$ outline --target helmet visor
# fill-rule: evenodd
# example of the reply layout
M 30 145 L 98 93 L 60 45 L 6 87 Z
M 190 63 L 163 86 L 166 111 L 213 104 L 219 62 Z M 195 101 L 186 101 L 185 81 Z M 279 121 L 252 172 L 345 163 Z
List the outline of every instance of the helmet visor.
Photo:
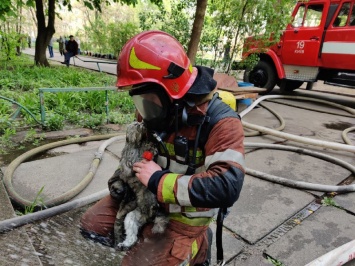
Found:
M 153 93 L 144 93 L 146 94 L 132 95 L 132 98 L 137 109 L 140 114 L 144 120 L 148 121 L 152 120 L 156 118 L 162 118 L 165 114 L 164 110 L 163 105 L 160 98 L 157 94 Z
M 160 85 L 152 83 L 146 83 L 148 84 L 143 84 L 139 86 L 135 87 L 129 91 L 130 96 L 131 96 L 138 111 L 142 117 L 145 122 L 149 123 L 154 121 L 155 124 L 159 120 L 161 121 L 165 119 L 169 116 L 169 112 L 171 101 L 164 89 Z

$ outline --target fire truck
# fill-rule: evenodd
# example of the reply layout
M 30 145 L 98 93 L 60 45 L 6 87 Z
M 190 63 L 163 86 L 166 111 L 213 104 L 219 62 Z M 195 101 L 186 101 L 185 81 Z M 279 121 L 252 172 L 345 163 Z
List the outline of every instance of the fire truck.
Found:
M 258 62 L 253 68 L 245 69 L 243 81 L 253 83 L 255 87 L 265 88 L 268 94 L 277 84 L 284 93 L 292 91 L 300 87 L 303 83 L 307 81 L 307 89 L 312 89 L 313 83 L 320 80 L 327 84 L 346 87 L 355 88 L 355 0 L 309 0 L 307 1 L 298 1 L 292 13 L 292 22 L 288 24 L 282 34 L 279 42 L 268 47 L 263 47 L 263 42 L 251 36 L 245 40 L 243 58 L 247 58 L 252 54 L 258 55 Z

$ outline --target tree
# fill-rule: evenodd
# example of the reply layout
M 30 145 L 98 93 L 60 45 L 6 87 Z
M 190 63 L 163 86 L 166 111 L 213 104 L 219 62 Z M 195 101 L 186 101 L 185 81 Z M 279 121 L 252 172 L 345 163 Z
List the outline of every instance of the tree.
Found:
M 199 44 L 201 37 L 202 30 L 204 22 L 205 13 L 206 13 L 207 4 L 207 0 L 197 0 L 197 2 L 195 16 L 189 43 L 188 47 L 187 54 L 192 64 L 194 64 L 199 45 Z
M 250 36 L 256 36 L 264 41 L 269 41 L 272 33 L 274 37 L 272 41 L 277 42 L 281 32 L 289 21 L 290 8 L 294 5 L 294 0 L 231 0 L 227 1 L 221 0 L 213 0 L 209 6 L 208 13 L 212 16 L 219 33 L 218 41 L 222 42 L 220 54 L 224 54 L 229 60 L 226 64 L 224 70 L 226 72 L 230 72 L 232 63 L 240 53 L 242 50 L 244 38 Z M 225 45 L 229 43 L 232 45 Z
M 67 6 L 69 11 L 71 11 L 71 0 L 17 0 L 18 5 L 13 7 L 11 0 L 1 0 L 3 3 L 0 4 L 0 19 L 5 19 L 7 15 L 14 17 L 17 6 L 22 6 L 26 5 L 30 7 L 36 7 L 37 29 L 37 35 L 35 51 L 35 64 L 43 66 L 50 66 L 46 57 L 46 49 L 52 37 L 55 32 L 55 18 L 56 14 L 55 11 L 56 5 L 60 5 Z M 109 0 L 82 0 L 85 6 L 91 9 L 95 9 L 101 12 L 101 5 L 105 4 L 108 5 L 112 2 Z M 113 2 L 125 4 L 130 5 L 136 5 L 138 0 L 113 0 Z M 162 0 L 151 0 L 151 2 L 158 5 L 161 4 Z M 46 15 L 47 13 L 47 22 L 46 19 Z

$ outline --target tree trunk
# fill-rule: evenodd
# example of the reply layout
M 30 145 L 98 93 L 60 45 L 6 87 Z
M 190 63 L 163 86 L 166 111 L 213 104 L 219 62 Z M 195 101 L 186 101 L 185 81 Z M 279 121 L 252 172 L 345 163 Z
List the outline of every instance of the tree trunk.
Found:
M 44 9 L 42 0 L 35 0 L 36 4 L 36 10 L 37 26 L 38 24 L 37 31 L 37 36 L 35 48 L 35 64 L 42 66 L 50 66 L 46 56 L 46 50 L 50 40 L 55 32 L 54 26 L 55 18 L 55 0 L 48 0 L 48 22 L 47 27 L 45 21 Z
M 192 64 L 196 63 L 195 62 L 196 55 L 198 50 L 198 46 L 200 41 L 202 31 L 204 20 L 207 4 L 207 0 L 197 0 L 197 3 L 195 17 L 192 30 L 189 44 L 187 54 Z

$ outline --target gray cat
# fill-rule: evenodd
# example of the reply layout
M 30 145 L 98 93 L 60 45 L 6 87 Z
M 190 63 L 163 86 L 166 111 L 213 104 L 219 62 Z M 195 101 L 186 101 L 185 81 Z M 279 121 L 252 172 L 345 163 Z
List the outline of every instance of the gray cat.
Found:
M 141 227 L 148 222 L 154 222 L 152 233 L 163 233 L 168 223 L 168 218 L 164 211 L 160 208 L 155 195 L 144 186 L 136 177 L 132 169 L 134 163 L 142 160 L 143 152 L 148 151 L 155 155 L 158 153 L 157 149 L 154 144 L 146 139 L 147 131 L 143 124 L 144 123 L 134 122 L 128 126 L 126 133 L 126 144 L 122 151 L 122 154 L 118 168 L 114 174 L 109 180 L 108 183 L 111 196 L 120 201 L 120 206 L 116 216 L 114 227 L 115 243 L 115 247 L 121 250 L 128 250 L 138 241 L 138 234 Z

